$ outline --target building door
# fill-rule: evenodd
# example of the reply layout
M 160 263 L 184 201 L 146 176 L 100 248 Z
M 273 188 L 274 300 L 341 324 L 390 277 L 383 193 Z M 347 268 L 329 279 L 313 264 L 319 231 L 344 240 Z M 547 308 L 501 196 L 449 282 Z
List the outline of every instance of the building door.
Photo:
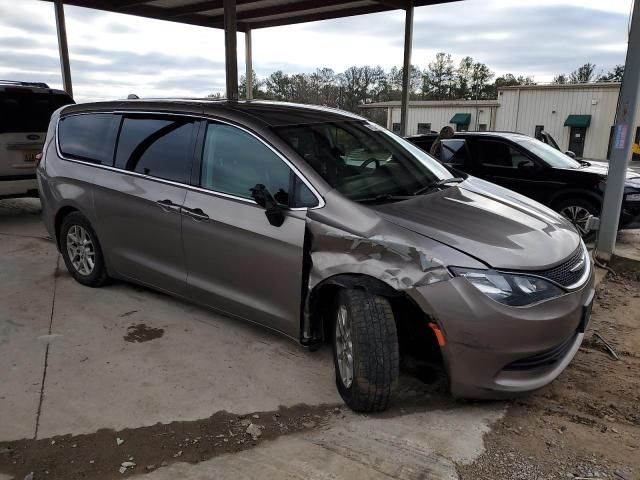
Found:
M 569 150 L 575 153 L 576 157 L 583 157 L 584 148 L 586 133 L 586 127 L 571 127 L 570 134 L 569 146 Z

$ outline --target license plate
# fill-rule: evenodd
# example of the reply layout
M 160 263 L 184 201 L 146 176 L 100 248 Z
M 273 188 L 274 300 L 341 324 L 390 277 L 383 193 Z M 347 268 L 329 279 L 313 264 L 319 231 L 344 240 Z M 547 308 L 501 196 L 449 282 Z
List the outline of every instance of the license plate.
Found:
M 24 161 L 28 163 L 32 163 L 35 162 L 38 151 L 29 151 L 24 153 Z

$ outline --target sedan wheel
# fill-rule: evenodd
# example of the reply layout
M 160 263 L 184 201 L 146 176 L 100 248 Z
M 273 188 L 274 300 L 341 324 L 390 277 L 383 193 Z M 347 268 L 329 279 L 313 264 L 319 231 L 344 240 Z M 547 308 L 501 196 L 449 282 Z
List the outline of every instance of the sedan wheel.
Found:
M 578 230 L 581 234 L 583 236 L 589 233 L 589 231 L 587 228 L 587 223 L 589 219 L 592 215 L 586 207 L 574 205 L 570 205 L 565 207 L 560 210 L 560 214 L 561 214 L 571 222 Z

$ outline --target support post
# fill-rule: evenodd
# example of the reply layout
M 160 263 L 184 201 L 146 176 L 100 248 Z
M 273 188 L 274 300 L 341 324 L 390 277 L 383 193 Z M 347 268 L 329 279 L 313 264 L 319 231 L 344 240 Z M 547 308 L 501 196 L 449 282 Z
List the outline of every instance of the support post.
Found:
M 637 61 L 640 56 L 640 1 L 636 1 L 633 11 L 626 58 L 625 70 L 620 91 L 616 116 L 613 141 L 609 163 L 609 168 L 605 192 L 600 225 L 596 247 L 596 257 L 603 261 L 609 261 L 615 247 L 625 184 L 627 167 L 632 155 L 633 129 L 638 105 L 640 86 L 640 66 Z
M 236 0 L 224 0 L 224 18 L 225 40 L 225 59 L 226 81 L 226 96 L 228 100 L 238 100 L 238 83 L 237 60 L 237 32 L 236 9 Z
M 66 27 L 63 4 L 61 0 L 55 0 L 54 3 L 56 26 L 59 49 L 59 53 L 61 65 L 61 70 L 64 90 L 73 98 L 73 93 L 70 66 L 68 47 L 66 31 Z
M 413 0 L 408 0 L 406 8 L 405 25 L 404 56 L 402 86 L 401 109 L 400 136 L 405 136 L 407 133 L 408 111 L 409 106 L 410 88 L 411 61 L 413 22 L 413 15 L 414 11 Z
M 246 100 L 253 100 L 253 80 L 252 57 L 252 46 L 251 27 L 247 24 L 245 31 L 245 58 L 246 68 Z

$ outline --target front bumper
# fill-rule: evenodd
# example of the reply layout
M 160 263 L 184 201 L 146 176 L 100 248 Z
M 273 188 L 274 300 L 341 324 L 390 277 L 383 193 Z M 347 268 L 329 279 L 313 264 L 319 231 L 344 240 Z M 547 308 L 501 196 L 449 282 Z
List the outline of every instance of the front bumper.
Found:
M 620 222 L 620 228 L 640 228 L 640 201 L 630 201 L 625 198 L 622 205 L 621 215 Z
M 463 278 L 457 277 L 448 281 L 413 289 L 410 294 L 426 314 L 441 327 L 446 340 L 442 353 L 453 396 L 465 398 L 501 398 L 514 396 L 541 388 L 556 378 L 572 360 L 580 347 L 594 294 L 593 268 L 588 280 L 581 288 L 556 298 L 525 307 L 510 307 L 491 300 Z

